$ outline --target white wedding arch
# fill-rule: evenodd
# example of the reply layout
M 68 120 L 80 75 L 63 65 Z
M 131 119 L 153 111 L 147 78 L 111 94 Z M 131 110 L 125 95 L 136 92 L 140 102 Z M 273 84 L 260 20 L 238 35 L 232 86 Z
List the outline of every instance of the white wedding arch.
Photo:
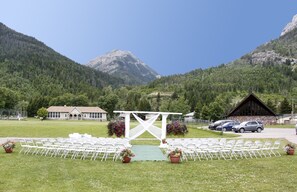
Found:
M 161 141 L 161 146 L 162 144 L 162 140 L 167 138 L 166 137 L 166 129 L 167 119 L 168 115 L 182 115 L 182 113 L 164 112 L 158 112 L 138 111 L 114 111 L 114 113 L 119 113 L 125 117 L 125 138 L 132 140 L 138 137 L 146 131 L 147 131 L 156 138 Z M 130 118 L 131 114 L 132 114 L 139 124 L 135 127 L 132 129 L 130 129 Z M 153 125 L 160 115 L 162 116 L 162 127 L 160 128 L 154 125 Z M 146 120 L 141 119 L 137 114 L 151 114 L 150 118 Z

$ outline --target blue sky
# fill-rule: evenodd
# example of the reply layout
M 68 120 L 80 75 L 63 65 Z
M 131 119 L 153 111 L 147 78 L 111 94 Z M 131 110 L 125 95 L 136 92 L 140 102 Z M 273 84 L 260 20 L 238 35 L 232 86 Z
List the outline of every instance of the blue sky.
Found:
M 0 22 L 17 31 L 36 38 L 63 55 L 79 63 L 84 64 L 98 56 L 102 55 L 114 49 L 129 50 L 148 65 L 162 75 L 167 75 L 185 73 L 198 68 L 206 68 L 229 62 L 242 56 L 262 44 L 278 37 L 282 30 L 297 12 L 297 3 L 292 0 L 41 0 L 0 0 Z

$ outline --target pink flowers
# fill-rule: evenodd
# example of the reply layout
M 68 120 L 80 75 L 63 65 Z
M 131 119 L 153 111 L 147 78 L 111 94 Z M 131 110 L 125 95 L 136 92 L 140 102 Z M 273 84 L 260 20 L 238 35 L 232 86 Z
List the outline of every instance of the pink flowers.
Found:
M 177 135 L 183 135 L 189 132 L 188 131 L 186 124 L 185 126 L 185 124 L 181 124 L 179 121 L 175 121 L 170 124 L 167 124 L 166 128 L 167 130 L 167 134 L 170 135 L 170 134 Z
M 122 121 L 110 121 L 107 127 L 108 127 L 108 134 L 109 136 L 113 136 L 114 134 L 118 137 L 124 136 L 125 134 L 125 123 Z

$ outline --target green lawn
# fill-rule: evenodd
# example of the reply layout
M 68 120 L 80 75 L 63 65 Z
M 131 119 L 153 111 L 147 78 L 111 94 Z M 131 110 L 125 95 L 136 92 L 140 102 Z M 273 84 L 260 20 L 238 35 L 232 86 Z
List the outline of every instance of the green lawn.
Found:
M 86 160 L 76 160 L 30 155 L 19 154 L 20 146 L 17 146 L 13 154 L 4 154 L 4 150 L 0 150 L 0 161 L 1 165 L 0 178 L 0 191 L 11 192 L 19 192 L 36 191 L 40 192 L 57 191 L 61 192 L 100 191 L 108 192 L 111 191 L 284 191 L 288 192 L 292 191 L 296 191 L 295 178 L 297 167 L 297 156 L 286 156 L 283 151 L 281 157 L 234 160 L 214 160 L 194 161 L 184 162 L 180 164 L 172 164 L 168 162 L 132 162 L 129 164 L 123 164 L 119 161 L 115 162 L 110 161 L 102 162 L 99 160 L 94 161 Z M 67 137 L 69 133 L 75 132 L 91 134 L 95 136 L 106 136 L 106 123 L 74 121 L 42 121 L 29 120 L 27 121 L 0 121 L 0 137 L 9 137 L 13 136 L 24 137 Z M 214 132 L 197 129 L 192 127 L 189 134 L 185 137 L 222 137 L 219 132 L 215 133 Z M 142 141 L 136 140 L 135 143 L 141 144 L 147 142 L 158 145 L 157 141 Z M 234 135 L 224 134 L 223 137 Z
M 108 122 L 86 121 L 60 121 L 48 120 L 42 121 L 35 119 L 30 119 L 23 121 L 12 121 L 4 120 L 0 121 L 0 137 L 67 137 L 71 133 L 79 133 L 83 134 L 86 133 L 96 137 L 107 137 L 107 126 Z M 187 134 L 183 137 L 197 138 L 195 137 L 222 137 L 221 132 L 216 132 L 205 130 L 197 129 L 197 126 L 192 125 L 188 126 L 189 134 Z M 147 132 L 139 137 L 141 138 L 155 138 Z M 224 137 L 236 137 L 236 135 L 228 134 L 224 134 Z M 136 121 L 131 123 L 131 129 L 137 125 Z M 161 127 L 161 122 L 156 122 L 157 126 Z M 174 138 L 178 136 L 168 136 Z

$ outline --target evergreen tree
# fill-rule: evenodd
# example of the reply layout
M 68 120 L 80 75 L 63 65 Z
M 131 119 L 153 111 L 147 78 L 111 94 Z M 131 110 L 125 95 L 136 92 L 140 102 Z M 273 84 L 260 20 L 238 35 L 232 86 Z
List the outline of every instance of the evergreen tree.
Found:
M 171 101 L 170 109 L 169 107 L 170 112 L 174 112 L 186 114 L 189 112 L 190 108 L 190 107 L 184 99 L 185 98 L 181 97 L 177 100 L 175 100 Z
M 4 87 L 0 87 L 0 108 L 9 109 L 13 109 L 16 104 L 18 103 L 19 97 L 17 93 L 17 92 L 14 91 L 10 89 Z
M 148 100 L 144 97 L 140 100 L 138 107 L 138 110 L 141 111 L 151 111 L 151 106 Z
M 209 107 L 210 119 L 215 121 L 220 119 L 223 118 L 224 109 L 221 107 L 220 103 L 216 102 L 212 102 Z
M 33 116 L 37 115 L 37 110 L 42 107 L 48 108 L 47 107 L 49 106 L 49 102 L 50 98 L 49 97 L 45 97 L 40 96 L 36 97 L 30 100 L 29 103 L 27 110 L 28 110 L 28 116 L 31 117 L 35 117 Z
M 287 99 L 285 97 L 284 100 L 281 102 L 280 107 L 280 113 L 283 114 L 290 114 L 292 109 L 292 108 Z
M 210 111 L 208 107 L 205 105 L 204 105 L 201 110 L 201 119 L 208 120 L 212 119 L 211 118 L 210 115 Z
M 173 100 L 178 99 L 178 94 L 174 91 L 172 95 L 171 96 L 172 101 Z
M 203 107 L 201 103 L 199 102 L 197 102 L 195 109 L 194 118 L 196 119 L 200 119 L 201 115 L 202 107 Z
M 268 99 L 266 103 L 267 106 L 274 112 L 276 112 L 276 105 L 270 100 L 272 99 Z
M 107 111 L 111 119 L 114 115 L 113 111 L 114 111 L 119 100 L 118 96 L 112 93 L 109 94 L 104 96 L 102 96 L 100 97 L 98 102 L 98 106 L 103 109 Z
M 157 97 L 156 101 L 157 99 L 157 106 L 156 111 L 159 111 L 160 103 L 161 99 L 160 92 L 158 92 Z

